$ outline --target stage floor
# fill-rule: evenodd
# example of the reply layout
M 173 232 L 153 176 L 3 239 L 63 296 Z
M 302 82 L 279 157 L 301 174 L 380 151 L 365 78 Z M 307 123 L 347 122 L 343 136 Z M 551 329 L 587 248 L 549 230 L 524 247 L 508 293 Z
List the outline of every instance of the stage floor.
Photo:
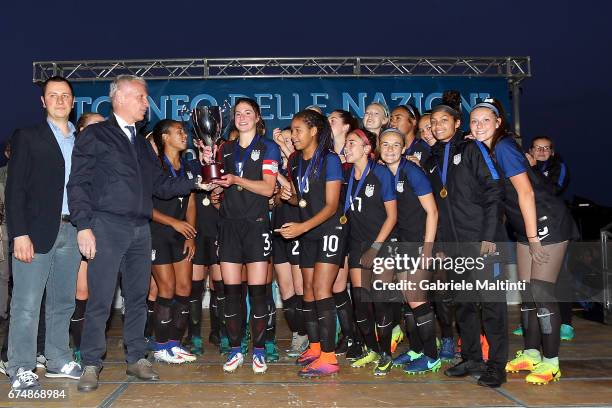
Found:
M 284 406 L 307 407 L 416 407 L 443 406 L 447 407 L 514 406 L 612 406 L 612 327 L 575 317 L 576 338 L 573 342 L 562 342 L 561 353 L 562 381 L 544 386 L 535 386 L 524 383 L 524 374 L 510 374 L 507 383 L 501 388 L 494 390 L 478 386 L 474 378 L 450 379 L 441 372 L 418 376 L 408 376 L 400 370 L 394 370 L 387 377 L 375 377 L 369 368 L 353 369 L 341 358 L 342 371 L 335 377 L 310 381 L 300 379 L 292 359 L 286 358 L 282 352 L 280 362 L 270 364 L 267 374 L 254 375 L 250 367 L 250 355 L 242 368 L 232 374 L 223 374 L 221 366 L 221 357 L 214 346 L 207 344 L 204 355 L 190 365 L 173 366 L 156 364 L 162 380 L 154 383 L 128 381 L 125 372 L 119 322 L 114 323 L 109 333 L 108 354 L 100 379 L 101 386 L 96 392 L 80 393 L 76 390 L 76 382 L 45 379 L 43 369 L 38 371 L 44 390 L 65 390 L 65 398 L 31 399 L 9 399 L 10 384 L 5 376 L 0 382 L 0 406 L 57 407 L 198 407 L 280 407 Z M 287 349 L 290 336 L 283 318 L 279 313 L 278 343 L 281 350 Z M 520 337 L 510 335 L 510 350 L 512 354 L 523 345 Z M 518 311 L 513 307 L 510 320 L 513 329 L 518 322 Z

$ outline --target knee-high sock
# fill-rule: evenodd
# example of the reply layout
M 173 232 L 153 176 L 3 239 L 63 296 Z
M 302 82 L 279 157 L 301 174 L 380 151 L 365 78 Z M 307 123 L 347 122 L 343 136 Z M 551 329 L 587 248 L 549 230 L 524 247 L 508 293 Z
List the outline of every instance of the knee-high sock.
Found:
M 410 348 L 413 351 L 418 353 L 423 351 L 423 344 L 417 328 L 415 317 L 412 309 L 409 305 L 405 305 L 404 313 L 405 331 L 408 337 Z
M 531 281 L 532 291 L 537 309 L 537 317 L 539 322 L 542 339 L 542 345 L 543 357 L 550 358 L 558 357 L 560 342 L 560 332 L 561 318 L 559 310 L 559 304 L 554 297 L 554 292 L 555 284 L 548 282 L 532 279 Z
M 268 313 L 268 317 L 265 335 L 265 342 L 275 342 L 276 334 L 276 306 L 273 295 L 272 283 L 268 283 L 270 284 L 266 284 L 266 302 Z
M 302 336 L 307 334 L 306 330 L 305 321 L 306 317 L 303 311 L 303 295 L 296 295 L 297 299 L 296 306 L 296 315 L 297 319 L 296 320 L 297 324 L 296 327 L 298 334 Z
M 155 328 L 155 309 L 156 301 L 147 299 L 147 319 L 145 327 L 145 337 L 149 337 L 153 336 L 154 326 Z
M 303 313 L 304 319 L 304 326 L 310 343 L 319 343 L 320 341 L 318 326 L 318 317 L 315 302 L 303 301 L 302 306 Z
M 453 337 L 453 315 L 452 298 L 449 296 L 447 296 L 438 301 L 434 302 L 434 307 L 435 311 L 441 331 L 441 337 Z
M 202 309 L 202 298 L 204 287 L 204 280 L 199 280 L 197 281 L 192 281 L 191 292 L 189 298 L 189 308 L 190 312 L 189 314 L 188 337 L 190 338 L 194 336 L 201 337 Z
M 298 296 L 293 294 L 290 298 L 283 300 L 283 313 L 288 325 L 290 332 L 298 332 L 297 311 L 296 307 L 298 303 Z
M 212 311 L 217 314 L 218 324 L 218 331 L 217 333 L 221 336 L 227 336 L 225 325 L 225 309 L 226 297 L 225 292 L 224 285 L 222 280 L 213 280 L 213 285 L 215 300 L 216 309 Z M 211 330 L 215 329 L 211 323 Z
M 357 325 L 367 347 L 376 352 L 380 352 L 378 341 L 376 340 L 375 329 L 375 319 L 372 307 L 371 299 L 369 293 L 366 289 L 359 287 L 355 287 L 353 290 L 354 297 L 355 317 Z
M 242 285 L 238 284 L 232 285 L 228 284 L 224 284 L 225 300 L 225 323 L 231 347 L 240 347 L 242 335 L 243 318 L 242 313 L 243 313 L 242 300 Z
M 264 347 L 266 327 L 268 320 L 268 306 L 266 302 L 266 285 L 248 285 L 249 292 L 250 306 L 252 314 L 252 322 L 251 320 L 252 333 L 253 347 L 258 348 Z
M 188 296 L 183 296 L 175 295 L 173 305 L 173 323 L 174 329 L 171 335 L 171 340 L 175 340 L 181 342 L 187 328 L 189 319 L 189 313 L 190 309 L 189 298 Z
M 354 320 L 352 303 L 347 288 L 343 291 L 338 293 L 334 293 L 333 296 L 335 303 L 336 311 L 340 325 L 342 333 L 345 337 L 353 339 L 355 338 L 354 327 Z
M 378 302 L 374 304 L 374 308 L 376 320 L 376 331 L 378 335 L 379 350 L 390 356 L 391 354 L 391 343 L 392 331 L 394 326 L 393 315 L 393 304 L 388 302 Z
M 435 318 L 434 313 L 429 302 L 427 302 L 413 309 L 415 324 L 420 340 L 423 345 L 423 350 L 424 354 L 433 359 L 437 359 L 437 350 L 435 340 Z
M 72 335 L 73 340 L 73 344 L 75 348 L 80 349 L 81 340 L 81 336 L 83 327 L 84 316 L 87 302 L 86 300 L 75 299 L 75 309 L 72 317 L 70 323 L 70 332 Z
M 319 334 L 322 352 L 334 352 L 335 348 L 336 316 L 336 305 L 333 297 L 327 298 L 315 301 L 318 318 Z
M 250 320 L 252 311 L 249 306 L 248 291 L 248 286 L 247 282 L 242 282 L 242 301 L 241 306 L 242 304 L 243 325 L 242 326 L 243 336 L 246 335 L 247 325 Z
M 531 289 L 531 282 L 525 282 L 525 288 L 521 293 L 522 302 L 521 305 L 521 324 L 523 331 L 524 350 L 531 349 L 540 350 L 541 344 L 541 335 L 539 325 L 537 318 L 537 308 L 533 300 L 533 295 Z
M 172 309 L 173 303 L 172 299 L 165 298 L 158 296 L 155 303 L 154 318 L 155 335 L 157 343 L 165 343 L 170 340 L 173 324 L 173 313 Z

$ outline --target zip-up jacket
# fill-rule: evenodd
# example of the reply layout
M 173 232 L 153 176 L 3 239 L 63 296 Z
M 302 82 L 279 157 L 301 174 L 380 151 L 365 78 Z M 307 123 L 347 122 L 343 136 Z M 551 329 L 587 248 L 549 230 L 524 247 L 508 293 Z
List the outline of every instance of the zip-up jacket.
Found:
M 120 222 L 127 222 L 137 225 L 142 225 L 150 221 L 153 206 L 152 199 L 153 195 L 163 199 L 186 194 L 195 188 L 197 173 L 191 178 L 170 178 L 165 175 L 149 142 L 138 134 L 133 145 L 116 121 L 115 117 L 112 113 L 107 121 L 91 125 L 78 135 L 73 151 L 71 173 L 67 187 L 71 222 L 80 230 L 91 228 L 94 219 L 100 217 Z
M 503 200 L 504 195 L 503 182 L 500 178 L 499 173 L 484 146 L 478 142 L 470 140 L 462 140 L 459 132 L 448 142 L 450 146 L 446 184 L 447 196 L 443 199 L 440 194 L 443 187 L 441 176 L 443 168 L 444 156 L 446 143 L 437 142 L 432 148 L 432 155 L 423 166 L 430 179 L 440 214 L 439 219 L 439 234 L 437 240 L 447 242 L 474 242 L 487 241 L 494 242 L 499 238 L 502 230 Z

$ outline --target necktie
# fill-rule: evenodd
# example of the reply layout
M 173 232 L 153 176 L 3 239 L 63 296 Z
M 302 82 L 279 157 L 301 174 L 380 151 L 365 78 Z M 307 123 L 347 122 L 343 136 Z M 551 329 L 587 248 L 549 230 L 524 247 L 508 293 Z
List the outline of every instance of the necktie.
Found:
M 127 128 L 129 130 L 130 134 L 130 141 L 133 145 L 135 143 L 135 139 L 136 135 L 135 126 L 131 125 L 128 125 L 124 127 Z

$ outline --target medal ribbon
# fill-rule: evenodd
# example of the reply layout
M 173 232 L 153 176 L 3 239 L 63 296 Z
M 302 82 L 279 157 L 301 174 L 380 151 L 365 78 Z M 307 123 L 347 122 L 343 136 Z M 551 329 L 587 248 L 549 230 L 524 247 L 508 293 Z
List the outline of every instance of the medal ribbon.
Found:
M 440 175 L 442 181 L 443 187 L 446 187 L 446 183 L 448 167 L 448 163 L 450 151 L 450 142 L 447 142 L 445 146 L 444 155 L 444 159 L 441 173 L 439 168 L 438 166 L 438 171 Z
M 303 155 L 300 155 L 298 166 L 298 189 L 300 194 L 300 198 L 303 197 L 303 192 L 306 186 L 306 182 L 307 182 L 311 172 L 313 163 L 314 163 L 316 156 L 316 152 L 311 159 L 307 167 L 304 175 L 302 175 L 302 171 Z
M 343 213 L 346 214 L 348 209 L 351 205 L 355 197 L 357 197 L 365 181 L 367 175 L 371 166 L 371 161 L 368 160 L 368 162 L 360 180 L 359 181 L 354 195 L 352 195 L 352 190 L 354 179 L 355 171 L 355 167 L 352 168 L 350 175 L 347 193 L 345 200 L 344 209 Z
M 173 166 L 167 156 L 164 155 L 164 162 L 165 162 L 174 178 L 178 177 L 177 176 L 176 172 Z M 180 166 L 179 176 L 184 176 L 185 172 L 185 166 L 181 159 L 180 161 L 181 167 Z

